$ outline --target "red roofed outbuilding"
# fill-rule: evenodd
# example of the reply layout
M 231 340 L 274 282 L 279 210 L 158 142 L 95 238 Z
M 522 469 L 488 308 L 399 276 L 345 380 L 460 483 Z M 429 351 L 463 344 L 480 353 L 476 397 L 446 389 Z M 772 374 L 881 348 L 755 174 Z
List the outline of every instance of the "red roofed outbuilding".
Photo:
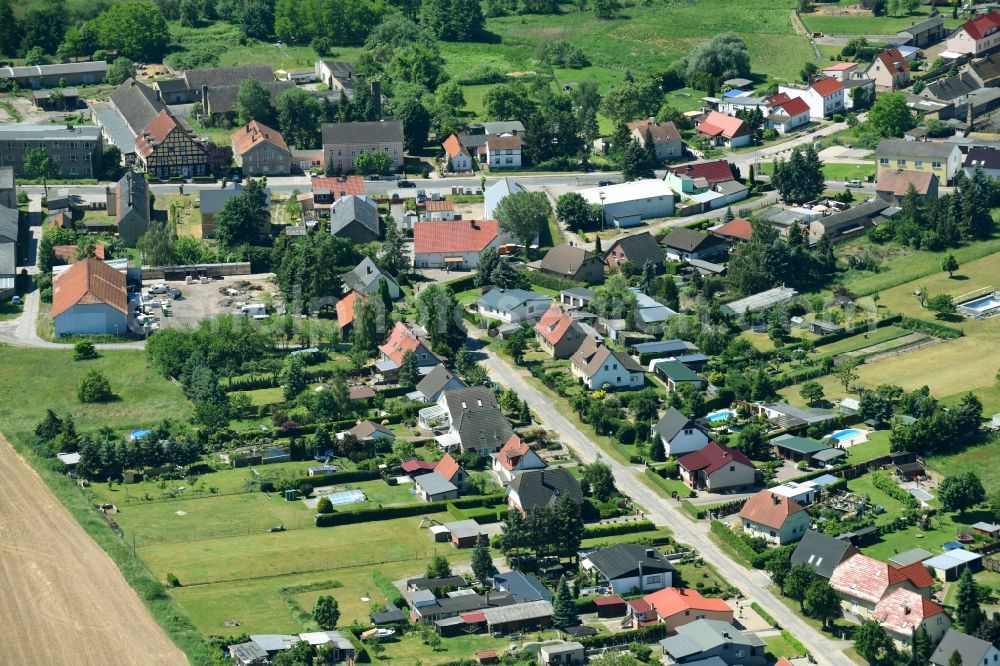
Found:
M 128 300 L 125 274 L 93 256 L 74 264 L 53 279 L 52 315 L 56 337 L 69 334 L 114 335 L 124 335 L 127 331 Z

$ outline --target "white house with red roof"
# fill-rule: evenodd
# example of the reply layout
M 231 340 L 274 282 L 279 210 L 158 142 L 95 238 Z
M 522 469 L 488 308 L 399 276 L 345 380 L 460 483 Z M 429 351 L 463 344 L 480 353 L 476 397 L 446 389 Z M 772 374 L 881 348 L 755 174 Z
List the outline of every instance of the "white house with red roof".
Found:
M 721 159 L 712 161 L 686 164 L 668 168 L 665 180 L 668 186 L 673 192 L 683 195 L 691 195 L 707 191 L 722 183 L 735 180 L 732 168 L 726 160 Z
M 947 51 L 958 54 L 970 54 L 976 57 L 1000 47 L 1000 12 L 993 11 L 988 14 L 974 18 L 960 26 L 948 39 L 946 45 Z
M 446 165 L 450 171 L 459 173 L 472 171 L 472 158 L 468 151 L 456 134 L 452 134 L 442 143 L 446 156 Z
M 699 450 L 682 456 L 678 459 L 680 474 L 685 483 L 695 489 L 706 490 L 710 492 L 721 492 L 725 490 L 752 488 L 757 482 L 757 468 L 747 456 L 738 450 L 724 446 L 712 441 Z
M 488 248 L 498 249 L 500 242 L 498 224 L 496 220 L 452 220 L 448 221 L 425 221 L 415 222 L 413 226 L 413 264 L 415 268 L 472 269 L 476 267 L 483 252 Z
M 695 128 L 699 133 L 700 137 L 708 139 L 716 146 L 723 145 L 730 148 L 736 148 L 749 145 L 753 137 L 753 129 L 743 120 L 713 110 Z
M 784 92 L 765 99 L 765 104 L 767 108 L 766 125 L 769 129 L 773 129 L 781 135 L 785 135 L 806 124 L 810 121 L 810 110 L 808 104 L 800 97 L 793 97 Z
M 830 585 L 841 598 L 843 608 L 856 615 L 872 616 L 878 603 L 891 592 L 901 588 L 914 592 L 929 599 L 934 580 L 923 564 L 918 562 L 898 568 L 862 554 L 855 554 L 836 567 L 830 579 Z
M 716 620 L 733 624 L 734 614 L 732 609 L 723 599 L 703 597 L 697 590 L 684 588 L 666 587 L 639 599 L 628 602 L 628 616 L 634 628 L 657 623 L 665 624 L 668 635 L 674 634 L 679 627 L 700 619 Z
M 763 490 L 749 498 L 738 515 L 744 532 L 753 538 L 758 537 L 764 538 L 770 544 L 783 545 L 800 540 L 809 528 L 811 523 L 809 515 L 803 507 L 793 500 L 773 493 L 768 490 Z
M 903 588 L 897 588 L 883 597 L 876 605 L 873 615 L 875 620 L 897 641 L 905 646 L 910 646 L 913 633 L 923 627 L 927 632 L 933 644 L 937 644 L 953 623 L 940 604 L 913 591 Z
M 820 119 L 828 117 L 836 113 L 843 113 L 845 109 L 845 87 L 839 80 L 829 77 L 821 77 L 814 80 L 806 87 L 787 85 L 779 85 L 778 89 L 779 93 L 785 93 L 790 97 L 801 97 L 809 107 L 810 119 Z
M 878 92 L 894 91 L 907 86 L 910 81 L 910 70 L 905 58 L 896 47 L 889 47 L 882 50 L 865 71 L 865 77 L 874 80 Z
M 506 486 L 517 476 L 525 471 L 546 469 L 549 465 L 522 439 L 515 432 L 499 451 L 489 455 L 492 459 L 492 470 L 502 485 Z

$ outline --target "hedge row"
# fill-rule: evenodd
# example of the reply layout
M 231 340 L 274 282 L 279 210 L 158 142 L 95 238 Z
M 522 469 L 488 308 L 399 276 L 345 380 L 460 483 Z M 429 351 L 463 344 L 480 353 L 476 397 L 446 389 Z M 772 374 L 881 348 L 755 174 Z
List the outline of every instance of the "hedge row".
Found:
M 449 510 L 448 505 L 452 504 L 458 508 L 490 506 L 503 500 L 503 495 L 488 496 L 477 497 L 437 502 L 413 504 L 394 507 L 376 507 L 347 512 L 338 512 L 331 514 L 317 514 L 315 521 L 316 527 L 324 527 L 354 524 L 380 520 L 385 520 L 445 512 Z
M 633 643 L 647 644 L 657 642 L 666 637 L 666 624 L 657 624 L 637 629 L 618 633 L 583 637 L 577 640 L 587 649 L 615 646 Z
M 558 276 L 543 273 L 539 271 L 519 270 L 518 272 L 525 277 L 528 283 L 534 286 L 560 291 L 571 288 L 585 286 L 582 282 L 565 279 Z
M 711 532 L 739 555 L 749 564 L 756 558 L 757 554 L 749 545 L 743 534 L 739 534 L 720 521 L 713 520 L 711 524 Z
M 706 514 L 705 510 L 699 508 L 692 504 L 689 500 L 685 499 L 681 504 L 682 509 L 688 513 L 693 519 L 699 520 L 704 518 Z
M 817 347 L 830 344 L 840 340 L 858 335 L 860 331 L 856 328 L 850 328 L 839 332 L 826 334 L 818 337 L 813 340 L 814 347 Z M 877 326 L 886 326 L 898 324 L 903 317 L 899 313 L 877 321 Z
M 381 478 L 379 470 L 349 470 L 320 475 L 303 477 L 299 479 L 294 483 L 293 487 L 303 483 L 307 483 L 315 488 L 316 487 L 376 480 Z
M 648 520 L 642 520 L 620 523 L 608 523 L 589 526 L 584 529 L 583 538 L 595 538 L 651 531 L 656 529 L 655 524 Z
M 876 471 L 871 474 L 872 484 L 892 498 L 902 503 L 906 508 L 915 509 L 919 508 L 919 501 L 912 495 L 897 484 L 885 473 Z
M 668 495 L 674 493 L 674 486 L 669 486 L 664 483 L 665 477 L 661 476 L 660 471 L 664 468 L 656 468 L 647 466 L 644 473 L 659 487 Z M 687 497 L 694 497 L 698 494 L 692 490 L 687 490 Z
M 961 338 L 964 334 L 962 330 L 939 323 L 908 317 L 902 317 L 898 325 L 903 328 L 945 339 Z
M 372 571 L 372 578 L 374 583 L 383 594 L 387 603 L 394 605 L 398 608 L 405 607 L 406 603 L 402 595 L 390 579 L 377 569 Z

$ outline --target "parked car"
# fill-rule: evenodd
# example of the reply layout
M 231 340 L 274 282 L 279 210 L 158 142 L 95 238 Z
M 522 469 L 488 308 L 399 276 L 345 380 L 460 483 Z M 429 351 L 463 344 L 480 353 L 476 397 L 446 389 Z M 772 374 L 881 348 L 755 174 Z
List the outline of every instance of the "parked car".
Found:
M 170 287 L 167 292 L 167 295 L 171 298 L 175 300 L 180 299 L 182 295 L 181 289 L 174 287 Z
M 862 181 L 858 179 L 854 179 L 847 181 L 846 186 L 846 187 L 850 188 L 851 187 L 855 187 L 859 188 L 862 187 Z
M 148 293 L 151 294 L 164 294 L 168 293 L 168 289 L 167 285 L 160 283 L 153 286 L 149 288 Z
M 23 302 L 22 301 L 21 297 L 18 295 L 13 295 L 11 299 L 11 303 L 15 305 L 19 305 Z

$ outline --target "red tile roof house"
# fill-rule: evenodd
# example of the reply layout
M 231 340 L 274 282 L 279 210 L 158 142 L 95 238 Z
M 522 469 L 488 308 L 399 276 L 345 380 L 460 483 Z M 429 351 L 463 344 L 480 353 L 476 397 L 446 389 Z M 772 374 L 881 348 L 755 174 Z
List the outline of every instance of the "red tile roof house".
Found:
M 741 452 L 711 441 L 706 447 L 680 457 L 678 463 L 682 479 L 694 489 L 716 492 L 735 489 L 746 490 L 757 484 L 757 469 L 751 460 Z
M 413 264 L 415 268 L 444 268 L 453 270 L 472 269 L 476 267 L 483 252 L 488 248 L 498 249 L 500 243 L 498 223 L 494 220 L 455 220 L 435 222 L 424 221 L 413 223 Z
M 127 332 L 128 305 L 125 274 L 96 258 L 92 257 L 75 263 L 54 279 L 51 313 L 56 337 L 69 334 L 122 335 Z
M 843 562 L 835 568 L 830 579 L 830 585 L 840 595 L 844 609 L 860 617 L 872 616 L 878 603 L 888 594 L 896 589 L 901 588 L 916 592 L 921 596 L 929 598 L 934 581 L 930 574 L 920 561 L 903 567 L 897 568 L 861 554 L 856 554 Z
M 346 339 L 350 332 L 353 322 L 356 309 L 365 301 L 365 296 L 355 291 L 352 291 L 336 303 L 337 323 L 341 332 L 342 339 Z
M 809 105 L 811 119 L 820 119 L 830 116 L 835 113 L 843 113 L 845 109 L 845 89 L 843 84 L 835 78 L 827 77 L 822 77 L 813 80 L 808 87 L 804 87 L 789 85 L 779 85 L 779 93 L 785 93 L 790 97 L 800 97 Z
M 410 328 L 404 322 L 397 322 L 385 343 L 378 347 L 381 358 L 380 362 L 376 363 L 376 368 L 387 382 L 396 376 L 402 363 L 403 357 L 408 351 L 413 351 L 416 356 L 418 366 L 433 366 L 438 364 L 442 361 L 431 349 L 429 344 L 425 342 Z
M 732 624 L 734 620 L 733 610 L 721 599 L 704 597 L 695 590 L 671 587 L 667 587 L 644 597 L 628 602 L 630 619 L 635 628 L 660 622 L 666 625 L 668 636 L 676 633 L 677 628 L 700 619 L 718 620 Z
M 528 444 L 515 433 L 508 440 L 498 452 L 491 454 L 493 471 L 502 485 L 506 486 L 519 474 L 525 471 L 532 470 L 546 469 L 548 466 Z
M 800 97 L 791 97 L 786 93 L 781 93 L 764 100 L 768 110 L 766 121 L 767 127 L 775 130 L 781 135 L 787 134 L 804 125 L 808 124 L 810 120 L 810 110 L 808 104 Z
M 810 517 L 804 508 L 795 501 L 773 493 L 768 490 L 763 490 L 749 498 L 738 515 L 743 529 L 751 538 L 760 537 L 775 545 L 784 545 L 800 540 L 809 528 L 811 522 Z
M 927 171 L 915 171 L 897 170 L 895 171 L 884 171 L 880 174 L 876 188 L 876 194 L 882 200 L 893 205 L 900 205 L 911 184 L 922 199 L 937 198 L 939 182 L 937 175 Z
M 460 173 L 469 172 L 473 169 L 471 156 L 456 134 L 452 134 L 443 142 L 442 146 L 445 152 L 445 165 L 448 171 L 455 173 Z
M 888 47 L 880 52 L 865 71 L 865 77 L 875 80 L 877 92 L 887 92 L 906 87 L 910 81 L 910 70 L 905 58 L 896 47 Z
M 409 476 L 417 476 L 435 471 L 437 463 L 433 462 L 416 459 L 408 459 L 410 460 L 403 461 L 400 466 L 402 471 Z
M 948 38 L 946 49 L 951 52 L 979 56 L 1000 46 L 1000 12 L 994 11 L 988 14 L 972 19 L 961 26 Z
M 752 226 L 749 220 L 744 218 L 736 218 L 712 230 L 714 234 L 730 241 L 749 242 L 752 237 Z
M 342 197 L 350 195 L 361 196 L 365 195 L 364 179 L 360 176 L 343 176 L 341 177 L 331 177 L 313 178 L 311 182 L 311 190 L 313 197 L 313 205 L 317 216 L 329 218 L 331 211 L 331 205 Z
M 541 349 L 555 359 L 566 359 L 575 354 L 588 335 L 576 320 L 561 310 L 557 304 L 552 304 L 535 325 L 534 330 Z
M 242 170 L 244 176 L 289 175 L 291 168 L 292 154 L 280 133 L 255 120 L 251 121 L 232 133 L 231 140 L 234 158 L 237 164 Z
M 701 137 L 709 139 L 715 146 L 723 145 L 730 148 L 736 148 L 749 145 L 753 138 L 753 129 L 744 120 L 713 111 L 695 127 Z
M 686 164 L 668 168 L 665 180 L 670 189 L 679 194 L 690 195 L 707 191 L 720 183 L 735 180 L 732 168 L 727 160 L 714 160 L 714 161 Z
M 874 617 L 889 634 L 904 647 L 910 647 L 913 632 L 925 627 L 933 645 L 937 644 L 952 625 L 950 617 L 946 614 L 943 607 L 936 602 L 910 590 L 897 588 L 882 598 L 875 606 Z

